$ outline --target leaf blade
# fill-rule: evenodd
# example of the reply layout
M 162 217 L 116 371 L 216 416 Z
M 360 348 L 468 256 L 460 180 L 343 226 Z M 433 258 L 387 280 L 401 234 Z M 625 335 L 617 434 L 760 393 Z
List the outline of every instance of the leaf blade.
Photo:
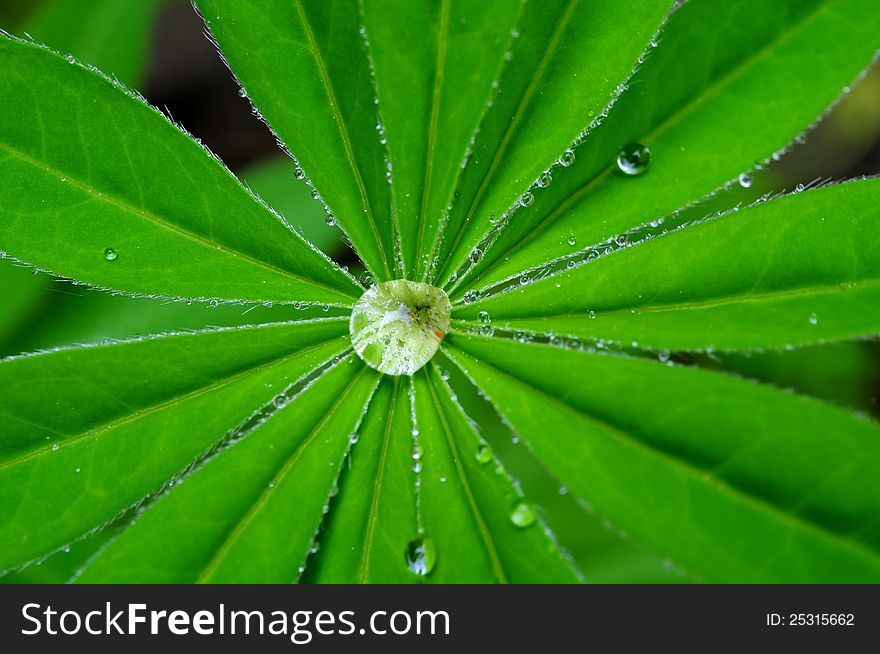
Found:
M 872 179 L 807 191 L 737 212 L 623 250 L 523 288 L 521 292 L 508 292 L 464 308 L 455 315 L 473 319 L 481 309 L 511 328 L 551 332 L 658 349 L 744 349 L 766 347 L 777 348 L 880 334 L 880 243 L 875 225 L 879 215 L 880 180 Z
M 502 412 L 543 461 L 581 497 L 631 536 L 707 580 L 737 582 L 866 581 L 880 577 L 880 526 L 877 519 L 880 486 L 870 471 L 880 456 L 877 425 L 824 404 L 714 373 L 640 360 L 455 335 L 453 358 L 487 391 Z M 541 438 L 540 425 L 550 418 L 555 426 L 554 438 Z
M 102 77 L 43 48 L 4 37 L 0 41 L 0 61 L 16 73 L 3 76 L 0 133 L 0 173 L 5 179 L 0 206 L 0 245 L 13 256 L 50 271 L 93 285 L 138 294 L 234 300 L 305 301 L 347 304 L 358 294 L 356 283 L 322 257 L 244 189 L 224 167 L 152 109 Z M 76 112 L 75 129 L 71 129 L 70 112 Z M 250 229 L 239 229 L 243 220 Z
M 0 529 L 5 545 L 0 561 L 0 569 L 7 569 L 58 548 L 117 515 L 156 490 L 224 438 L 230 438 L 255 413 L 297 379 L 346 348 L 343 321 L 331 320 L 289 325 L 281 324 L 152 338 L 111 345 L 68 349 L 0 361 L 3 394 L 0 404 L 3 426 L 0 454 Z

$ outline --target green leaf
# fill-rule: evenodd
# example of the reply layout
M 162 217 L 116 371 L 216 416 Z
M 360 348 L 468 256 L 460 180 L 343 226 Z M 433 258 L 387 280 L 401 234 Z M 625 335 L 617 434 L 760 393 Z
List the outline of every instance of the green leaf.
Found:
M 691 0 L 672 15 L 655 51 L 647 59 L 607 118 L 587 134 L 583 144 L 575 149 L 575 164 L 553 167 L 550 187 L 533 189 L 534 204 L 518 209 L 474 271 L 468 286 L 483 288 L 566 255 L 581 261 L 585 249 L 664 217 L 670 227 L 676 224 L 672 212 L 722 187 L 787 145 L 823 112 L 871 61 L 877 51 L 880 16 L 871 0 L 750 0 L 722 3 L 709 0 Z M 652 160 L 645 173 L 635 178 L 620 173 L 615 162 L 618 151 L 629 141 L 649 145 Z M 449 263 L 463 263 L 465 251 Z
M 196 0 L 196 5 L 244 89 L 309 178 L 375 278 L 382 280 L 392 277 L 394 251 L 391 204 L 383 148 L 377 128 L 377 113 L 370 71 L 359 30 L 361 24 L 358 6 L 355 2 L 312 2 L 301 0 Z
M 411 583 L 421 579 L 407 567 L 405 556 L 408 545 L 418 537 L 412 452 L 413 445 L 408 384 L 403 377 L 384 377 L 371 402 L 342 480 L 339 494 L 329 514 L 325 532 L 320 539 L 320 548 L 313 562 L 306 569 L 306 580 L 321 583 Z
M 300 181 L 295 181 L 295 165 L 289 157 L 277 157 L 254 165 L 241 172 L 240 177 L 246 186 L 259 196 L 292 225 L 312 244 L 330 255 L 337 254 L 343 247 L 341 231 L 327 227 L 325 210 L 311 197 L 309 187 Z
M 425 280 L 428 258 L 422 254 L 437 238 L 472 136 L 484 112 L 506 51 L 512 40 L 511 32 L 522 8 L 516 0 L 492 0 L 475 4 L 472 0 L 443 0 L 437 3 L 418 0 L 366 0 L 361 4 L 369 46 L 369 53 L 374 71 L 380 112 L 394 174 L 392 189 L 407 279 Z
M 124 84 L 132 88 L 140 86 L 146 69 L 148 44 L 154 22 L 157 0 L 48 0 L 24 24 L 18 32 L 22 34 L 26 33 L 39 42 L 48 44 L 57 51 L 69 53 L 111 75 Z
M 479 310 L 488 312 L 495 324 L 514 329 L 561 334 L 661 349 L 742 349 L 806 344 L 880 333 L 880 231 L 876 226 L 880 216 L 880 178 L 806 191 L 740 211 L 620 251 L 522 288 L 462 308 L 455 317 L 474 318 Z
M 0 425 L 0 539 L 5 544 L 0 553 L 0 571 L 16 566 L 60 547 L 109 520 L 159 488 L 217 444 L 247 427 L 247 420 L 306 373 L 347 348 L 344 320 L 328 320 L 296 324 L 282 324 L 153 338 L 105 346 L 68 349 L 0 361 Z
M 0 353 L 2 353 L 5 345 L 36 310 L 44 298 L 44 294 L 49 283 L 49 278 L 44 275 L 34 275 L 26 268 L 14 266 L 11 261 L 0 259 L 0 293 L 3 299 L 3 310 L 0 314 Z
M 500 77 L 496 97 L 481 124 L 470 162 L 462 171 L 458 192 L 439 251 L 440 268 L 433 278 L 443 282 L 471 252 L 484 233 L 543 172 L 550 163 L 559 158 L 596 115 L 600 114 L 616 94 L 616 86 L 628 76 L 671 7 L 671 0 L 630 0 L 622 1 L 553 0 L 526 3 L 506 65 Z
M 880 483 L 875 472 L 880 462 L 880 429 L 874 423 L 815 401 L 710 372 L 647 361 L 515 342 L 454 335 L 450 355 L 484 391 L 534 452 L 572 490 L 626 533 L 704 580 L 722 582 L 876 582 L 880 579 Z
M 349 449 L 350 434 L 354 434 L 379 376 L 351 356 L 314 381 L 250 434 L 214 457 L 155 503 L 83 570 L 77 580 L 84 583 L 190 583 L 194 582 L 235 583 L 290 583 L 299 578 Z
M 9 72 L 0 78 L 0 172 L 0 248 L 12 256 L 58 275 L 69 276 L 87 284 L 140 294 L 233 300 L 296 301 L 348 304 L 360 293 L 354 281 L 330 264 L 250 194 L 220 163 L 154 110 L 104 78 L 41 47 L 2 37 L 0 41 L 0 67 Z
M 460 407 L 435 366 L 413 377 L 414 405 L 417 437 L 419 476 L 418 503 L 424 538 L 432 541 L 436 549 L 436 568 L 427 578 L 434 583 L 450 583 L 463 580 L 473 583 L 509 582 L 518 583 L 533 582 L 556 583 L 577 581 L 577 576 L 536 514 L 537 509 L 517 491 L 499 463 L 479 457 L 479 450 L 485 443 Z M 519 526 L 511 519 L 518 506 L 522 521 Z

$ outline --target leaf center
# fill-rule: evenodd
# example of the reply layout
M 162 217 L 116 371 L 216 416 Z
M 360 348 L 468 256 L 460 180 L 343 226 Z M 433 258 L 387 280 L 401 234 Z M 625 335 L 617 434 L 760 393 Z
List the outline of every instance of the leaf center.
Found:
M 350 331 L 354 350 L 367 365 L 381 372 L 392 375 L 411 375 L 425 365 L 438 350 L 450 326 L 451 306 L 448 296 L 443 290 L 428 284 L 403 280 L 393 280 L 372 286 L 365 292 L 354 306 L 350 322 Z

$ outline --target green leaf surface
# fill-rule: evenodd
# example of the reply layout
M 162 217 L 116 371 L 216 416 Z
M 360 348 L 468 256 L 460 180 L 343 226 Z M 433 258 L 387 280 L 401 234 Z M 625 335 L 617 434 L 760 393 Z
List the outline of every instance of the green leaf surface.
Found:
M 44 43 L 58 51 L 72 54 L 82 61 L 87 62 L 132 88 L 139 87 L 143 79 L 147 62 L 147 50 L 154 22 L 157 0 L 50 0 L 42 5 L 22 26 L 18 33 L 30 35 L 36 42 Z
M 469 277 L 468 286 L 483 288 L 559 257 L 574 256 L 579 261 L 583 250 L 665 217 L 672 225 L 675 210 L 716 190 L 784 147 L 814 122 L 871 61 L 880 46 L 880 15 L 873 0 L 746 0 L 738 2 L 691 0 L 672 15 L 655 51 L 650 54 L 607 118 L 588 133 L 584 143 L 574 150 L 574 165 L 554 167 L 550 187 L 533 189 L 534 204 L 519 208 Z M 617 152 L 629 141 L 649 145 L 652 157 L 646 172 L 634 178 L 619 172 L 616 162 Z M 467 252 L 459 252 L 449 265 L 464 263 Z
M 342 479 L 339 494 L 331 507 L 325 531 L 319 540 L 320 549 L 306 571 L 306 581 L 321 583 L 412 583 L 421 579 L 407 567 L 405 555 L 409 544 L 417 538 L 418 532 L 412 452 L 413 446 L 408 383 L 403 377 L 384 377 L 371 402 Z
M 436 567 L 427 578 L 433 583 L 449 583 L 466 580 L 470 583 L 522 583 L 531 582 L 560 583 L 577 581 L 577 576 L 539 519 L 533 517 L 518 527 L 510 517 L 518 505 L 523 505 L 526 511 L 536 511 L 535 507 L 522 497 L 504 471 L 495 461 L 480 462 L 478 451 L 485 443 L 455 400 L 450 388 L 444 383 L 435 365 L 413 377 L 415 418 L 418 431 L 419 506 L 423 537 L 431 540 L 436 548 Z
M 68 349 L 0 361 L 0 425 L 0 542 L 0 571 L 16 566 L 60 547 L 104 523 L 158 489 L 224 438 L 231 438 L 250 417 L 307 372 L 347 348 L 344 320 L 328 320 L 296 324 L 282 324 L 144 339 L 105 346 Z
M 437 238 L 472 136 L 485 110 L 506 51 L 512 40 L 511 33 L 522 8 L 518 0 L 491 0 L 479 3 L 468 0 L 443 0 L 437 3 L 418 0 L 365 0 L 362 4 L 363 20 L 369 42 L 369 53 L 375 75 L 379 107 L 394 175 L 392 190 L 407 278 L 417 280 L 425 279 L 428 258 L 422 254 Z
M 874 423 L 821 403 L 715 373 L 648 361 L 454 334 L 450 356 L 462 366 L 538 456 L 567 486 L 623 531 L 701 579 L 720 582 L 877 582 L 880 578 L 880 485 L 874 472 L 880 464 L 880 430 Z
M 443 281 L 466 258 L 485 232 L 567 148 L 616 95 L 616 86 L 628 76 L 673 4 L 668 0 L 627 0 L 623 1 L 549 0 L 526 3 L 506 65 L 499 79 L 497 95 L 481 124 L 470 162 L 464 169 L 439 253 L 440 267 L 435 279 Z
M 576 336 L 660 349 L 742 349 L 805 344 L 880 334 L 880 179 L 870 179 L 802 192 L 737 212 L 628 248 L 543 280 L 460 309 L 455 317 L 475 319 L 479 311 L 488 311 L 495 325 L 515 329 Z
M 221 164 L 153 109 L 94 72 L 38 46 L 2 37 L 0 41 L 0 67 L 9 72 L 0 77 L 0 200 L 0 248 L 12 256 L 50 272 L 93 285 L 140 294 L 229 300 L 298 301 L 346 304 L 359 294 L 357 283 L 330 264 L 238 183 Z
M 277 157 L 257 164 L 246 169 L 240 173 L 240 177 L 245 184 L 291 224 L 311 243 L 329 255 L 337 254 L 344 247 L 341 231 L 327 225 L 325 212 L 321 204 L 312 198 L 310 189 L 304 182 L 295 179 L 296 166 L 289 157 Z
M 290 583 L 299 578 L 348 451 L 350 435 L 357 432 L 358 424 L 377 381 L 378 375 L 350 355 L 293 397 L 291 401 L 247 436 L 214 457 L 155 503 L 129 529 L 100 553 L 77 578 L 82 583 L 132 582 L 137 583 Z
M 359 31 L 361 22 L 358 4 L 352 1 L 313 2 L 306 0 L 199 0 L 195 3 L 242 86 L 269 124 L 294 156 L 360 254 L 362 260 L 377 280 L 391 278 L 394 261 L 393 227 L 389 185 L 386 176 L 385 154 L 377 127 L 378 116 L 369 65 Z

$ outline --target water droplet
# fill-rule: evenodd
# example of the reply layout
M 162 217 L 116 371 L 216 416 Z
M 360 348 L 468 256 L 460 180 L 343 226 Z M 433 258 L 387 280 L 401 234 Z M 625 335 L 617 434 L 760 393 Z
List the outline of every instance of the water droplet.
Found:
M 335 226 L 336 224 L 335 218 L 331 215 L 327 215 L 325 219 L 326 224 L 331 227 Z
M 483 251 L 479 248 L 474 248 L 470 253 L 468 257 L 472 264 L 476 264 L 481 263 L 483 256 Z
M 574 163 L 575 159 L 575 155 L 574 151 L 569 149 L 565 151 L 561 157 L 560 156 L 559 162 L 562 166 L 566 167 L 570 166 Z
M 219 305 L 219 301 L 215 299 L 216 300 L 211 300 L 209 303 L 209 307 L 212 308 L 217 308 Z
M 79 467 L 78 466 L 75 470 L 76 474 L 77 473 L 81 472 L 81 468 Z
M 805 190 L 805 185 L 802 183 L 798 183 L 795 188 L 795 191 L 799 193 Z
M 315 189 L 313 189 L 310 194 L 313 200 L 319 200 L 320 196 L 319 192 Z
M 489 313 L 485 311 L 480 311 L 478 314 L 478 321 L 485 324 L 491 322 L 491 318 Z
M 468 304 L 472 303 L 479 299 L 479 293 L 475 290 L 471 289 L 466 292 L 463 296 L 463 301 Z
M 534 196 L 529 192 L 525 192 L 520 198 L 519 202 L 522 207 L 527 207 L 531 206 L 534 202 Z
M 818 323 L 818 319 L 817 315 L 814 313 L 809 316 L 808 320 L 809 324 L 813 325 L 817 325 Z
M 238 93 L 239 97 L 244 98 L 248 97 L 247 96 L 247 92 L 242 86 L 240 89 L 239 87 Z
M 481 464 L 486 464 L 490 462 L 493 458 L 493 453 L 490 447 L 485 445 L 481 445 L 476 452 L 476 460 Z
M 528 527 L 535 523 L 537 516 L 535 507 L 530 503 L 520 499 L 514 506 L 510 514 L 511 522 L 516 526 L 522 528 Z
M 305 175 L 304 171 L 299 167 L 297 166 L 294 170 L 294 177 L 297 179 L 304 179 Z
M 747 173 L 743 173 L 738 176 L 738 181 L 741 187 L 746 188 L 750 188 L 752 185 L 752 179 Z
M 632 176 L 641 174 L 647 169 L 650 158 L 650 151 L 647 146 L 637 143 L 629 143 L 622 148 L 617 157 L 617 164 L 619 169 L 624 173 Z
M 415 574 L 421 576 L 427 576 L 435 567 L 437 559 L 436 547 L 431 539 L 422 537 L 412 541 L 407 545 L 405 553 L 405 560 L 408 568 Z
M 107 247 L 104 251 L 104 256 L 105 260 L 110 261 L 115 261 L 118 257 L 118 253 L 115 249 Z
M 567 241 L 570 246 L 575 246 L 576 244 L 576 236 L 572 235 L 568 237 Z
M 486 324 L 481 327 L 479 331 L 480 335 L 487 337 L 492 337 L 494 334 L 494 328 L 490 325 Z
M 544 188 L 549 187 L 552 181 L 552 177 L 549 172 L 545 172 L 538 178 L 537 183 L 539 187 Z

